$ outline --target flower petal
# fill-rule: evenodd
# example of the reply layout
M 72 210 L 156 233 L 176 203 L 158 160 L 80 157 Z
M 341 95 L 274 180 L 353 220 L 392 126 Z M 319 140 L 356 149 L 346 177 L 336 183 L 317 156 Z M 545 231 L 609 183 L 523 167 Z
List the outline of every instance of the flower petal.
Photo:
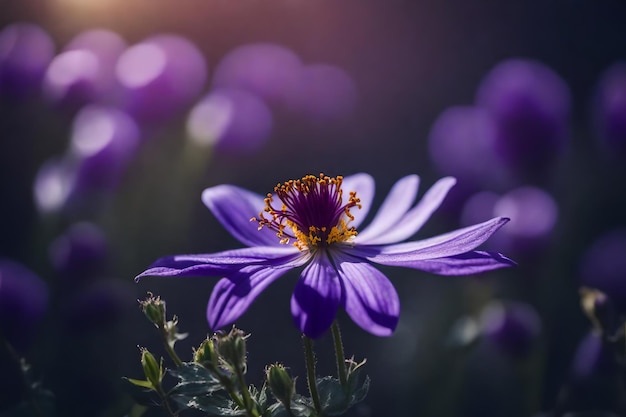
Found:
M 339 272 L 344 292 L 344 308 L 353 321 L 366 331 L 378 336 L 389 336 L 395 331 L 399 318 L 400 306 L 398 294 L 393 286 L 386 276 L 368 263 L 353 262 L 353 258 L 345 256 L 339 263 Z
M 148 269 L 137 276 L 134 281 L 146 276 L 154 276 L 167 277 L 176 276 L 180 277 L 197 276 L 223 276 L 249 265 L 257 264 L 278 267 L 292 267 L 302 265 L 307 259 L 309 254 L 301 252 L 296 248 L 288 246 L 278 247 L 261 247 L 245 248 L 209 254 L 178 255 L 161 258 L 154 262 Z
M 250 220 L 258 216 L 265 206 L 263 197 L 257 194 L 239 187 L 231 185 L 220 185 L 203 190 L 202 197 L 203 202 L 212 212 L 225 229 L 241 242 L 247 246 L 268 245 L 278 245 L 279 241 L 274 232 L 267 228 L 258 229 L 258 223 Z
M 207 319 L 212 330 L 216 330 L 234 322 L 245 312 L 256 298 L 264 289 L 278 278 L 292 268 L 273 268 L 264 266 L 252 265 L 245 267 L 231 275 L 218 281 L 211 294 L 207 308 Z
M 379 263 L 385 265 L 406 267 L 429 272 L 436 274 L 450 276 L 470 275 L 510 266 L 516 265 L 516 263 L 510 259 L 499 253 L 480 251 L 472 251 L 461 254 L 447 257 L 423 260 L 399 260 L 389 259 Z
M 381 234 L 372 236 L 366 240 L 362 238 L 356 241 L 361 244 L 387 244 L 401 241 L 413 235 L 421 228 L 434 212 L 438 209 L 451 187 L 456 183 L 456 179 L 452 177 L 445 177 L 436 182 L 425 194 L 413 209 L 409 211 L 391 228 Z
M 384 246 L 356 246 L 352 248 L 352 254 L 366 259 L 370 261 L 386 265 L 399 265 L 403 262 L 410 262 L 459 255 L 473 250 L 485 241 L 509 220 L 508 218 L 498 217 L 485 222 L 426 239 L 417 241 Z
M 375 188 L 374 179 L 369 174 L 363 173 L 356 174 L 344 177 L 342 185 L 344 204 L 347 204 L 351 190 L 355 192 L 361 203 L 361 208 L 359 209 L 355 207 L 349 212 L 354 216 L 354 220 L 350 224 L 350 226 L 357 227 L 360 225 L 367 215 L 371 207 L 374 196 Z
M 309 265 L 303 271 L 291 299 L 291 310 L 296 327 L 309 338 L 319 338 L 331 325 L 336 316 L 337 310 L 340 304 L 342 291 L 338 274 L 325 253 L 317 255 Z
M 416 197 L 419 185 L 419 177 L 416 175 L 409 175 L 397 181 L 392 188 L 379 209 L 371 223 L 356 236 L 356 242 L 366 241 L 384 233 L 404 216 L 410 208 Z

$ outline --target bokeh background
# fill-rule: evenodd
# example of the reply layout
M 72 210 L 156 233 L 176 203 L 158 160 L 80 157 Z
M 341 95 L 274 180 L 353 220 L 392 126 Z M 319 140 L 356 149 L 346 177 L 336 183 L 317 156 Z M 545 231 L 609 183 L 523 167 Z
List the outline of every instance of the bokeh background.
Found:
M 417 237 L 425 237 L 501 215 L 513 218 L 485 248 L 509 254 L 520 266 L 473 277 L 440 277 L 414 271 L 384 269 L 400 293 L 402 316 L 395 335 L 381 339 L 363 332 L 343 313 L 339 316 L 348 355 L 368 359 L 367 372 L 373 380 L 367 400 L 349 413 L 354 416 L 468 416 L 624 415 L 625 390 L 613 357 L 601 343 L 580 307 L 580 286 L 598 287 L 618 304 L 626 300 L 626 14 L 625 1 L 521 1 L 495 2 L 375 0 L 91 0 L 3 1 L 0 9 L 0 330 L 17 355 L 26 359 L 36 379 L 52 392 L 57 416 L 124 416 L 138 395 L 122 377 L 141 377 L 138 345 L 162 355 L 156 332 L 142 315 L 136 300 L 150 291 L 163 297 L 189 337 L 176 345 L 183 359 L 210 333 L 204 314 L 214 278 L 146 279 L 135 285 L 132 278 L 160 256 L 181 253 L 205 253 L 237 247 L 238 243 L 224 231 L 199 199 L 203 188 L 224 183 L 235 184 L 265 195 L 278 182 L 308 174 L 347 175 L 365 171 L 376 178 L 378 204 L 396 180 L 411 173 L 421 175 L 421 194 L 441 176 L 456 175 L 459 184 Z M 300 337 L 291 321 L 288 301 L 298 275 L 287 275 L 262 295 L 236 325 L 253 334 L 249 342 L 249 382 L 261 383 L 265 365 L 279 360 L 300 376 L 297 388 L 305 390 Z M 14 407 L 25 396 L 17 365 L 5 345 L 0 363 L 1 415 L 17 415 Z M 327 335 L 316 342 L 319 374 L 334 372 L 330 341 Z

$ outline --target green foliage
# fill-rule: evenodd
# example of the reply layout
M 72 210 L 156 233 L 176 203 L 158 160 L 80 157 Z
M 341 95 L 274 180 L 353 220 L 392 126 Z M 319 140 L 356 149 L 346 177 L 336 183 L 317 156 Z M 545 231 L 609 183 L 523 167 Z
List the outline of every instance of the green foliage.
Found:
M 260 389 L 246 384 L 244 377 L 247 366 L 247 341 L 249 335 L 236 328 L 227 333 L 216 333 L 204 340 L 193 353 L 192 362 L 181 362 L 173 348 L 177 331 L 168 331 L 168 323 L 178 324 L 175 320 L 168 322 L 165 317 L 165 302 L 149 294 L 149 299 L 142 303 L 147 317 L 158 329 L 166 349 L 176 365 L 174 369 L 163 369 L 162 362 L 158 362 L 146 349 L 142 349 L 142 364 L 146 380 L 127 379 L 130 383 L 149 390 L 160 399 L 160 403 L 170 416 L 183 416 L 186 410 L 203 413 L 207 416 L 290 417 L 328 417 L 342 415 L 351 407 L 365 398 L 369 388 L 369 378 L 362 379 L 359 375 L 364 362 L 357 363 L 352 360 L 345 360 L 345 382 L 330 376 L 317 379 L 321 408 L 316 412 L 313 399 L 296 393 L 295 378 L 291 378 L 283 364 L 274 364 L 266 368 L 266 380 Z M 176 379 L 175 385 L 166 392 L 161 384 L 166 374 Z

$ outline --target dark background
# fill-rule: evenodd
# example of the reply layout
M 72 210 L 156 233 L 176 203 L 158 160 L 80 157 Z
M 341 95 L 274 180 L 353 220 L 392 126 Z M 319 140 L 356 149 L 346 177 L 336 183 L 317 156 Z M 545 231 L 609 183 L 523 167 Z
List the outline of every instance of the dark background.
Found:
M 42 162 L 67 148 L 71 116 L 34 99 L 27 103 L 3 100 L 0 121 L 0 256 L 21 262 L 41 276 L 51 288 L 51 304 L 34 346 L 25 353 L 47 387 L 56 393 L 62 415 L 124 415 L 130 404 L 130 391 L 121 376 L 140 377 L 138 345 L 160 351 L 157 336 L 134 303 L 150 290 L 167 300 L 169 312 L 179 315 L 182 331 L 191 333 L 180 345 L 180 355 L 188 358 L 209 330 L 203 315 L 214 279 L 146 279 L 135 285 L 132 278 L 158 257 L 176 253 L 206 253 L 237 246 L 199 201 L 202 188 L 222 183 L 237 184 L 264 194 L 280 181 L 322 171 L 334 176 L 366 171 L 376 178 L 378 203 L 396 179 L 415 172 L 422 177 L 422 191 L 442 175 L 428 159 L 427 136 L 435 118 L 449 106 L 472 104 L 478 83 L 491 68 L 506 58 L 523 57 L 541 61 L 564 79 L 572 93 L 571 131 L 566 152 L 549 175 L 535 182 L 555 197 L 561 214 L 550 246 L 539 256 L 513 270 L 505 270 L 469 278 L 448 278 L 391 269 L 385 270 L 400 294 L 402 313 L 399 328 L 392 338 L 377 338 L 364 332 L 341 313 L 347 354 L 368 358 L 367 370 L 373 381 L 368 400 L 351 413 L 360 416 L 459 416 L 488 415 L 529 416 L 555 408 L 577 344 L 590 328 L 578 305 L 578 259 L 595 237 L 624 223 L 623 162 L 608 166 L 598 152 L 590 118 L 590 103 L 599 75 L 612 63 L 626 59 L 626 3 L 622 1 L 537 1 L 263 0 L 0 1 L 0 27 L 19 21 L 35 22 L 50 33 L 58 49 L 81 31 L 99 27 L 116 31 L 132 44 L 158 32 L 184 35 L 201 49 L 211 71 L 223 56 L 236 47 L 251 42 L 274 42 L 294 50 L 305 63 L 325 62 L 340 67 L 353 77 L 358 93 L 357 109 L 351 117 L 334 123 L 318 124 L 276 111 L 271 140 L 253 155 L 228 155 L 209 159 L 203 168 L 186 176 L 183 115 L 151 133 L 117 193 L 94 213 L 77 216 L 102 226 L 112 249 L 103 273 L 122 288 L 122 305 L 108 324 L 69 337 L 63 324 L 64 306 L 73 291 L 55 281 L 48 259 L 48 245 L 74 218 L 42 218 L 32 202 L 32 183 Z M 444 348 L 446 337 L 458 317 L 477 312 L 492 298 L 520 300 L 533 304 L 544 322 L 538 352 L 519 373 L 506 359 L 503 367 L 490 353 L 453 351 Z M 289 275 L 266 291 L 237 324 L 253 335 L 249 342 L 250 381 L 260 383 L 264 365 L 281 360 L 299 376 L 298 389 L 305 390 L 299 335 L 291 323 L 288 300 L 297 277 Z M 446 231 L 459 225 L 453 212 L 437 213 L 419 236 Z M 329 336 L 318 341 L 320 374 L 333 372 Z

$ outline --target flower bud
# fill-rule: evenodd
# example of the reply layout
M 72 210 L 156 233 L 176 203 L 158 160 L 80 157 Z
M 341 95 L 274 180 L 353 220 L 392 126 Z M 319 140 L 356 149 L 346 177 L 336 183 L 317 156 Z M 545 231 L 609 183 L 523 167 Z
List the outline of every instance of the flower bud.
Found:
M 246 372 L 246 340 L 249 335 L 247 335 L 242 331 L 233 327 L 233 328 L 228 334 L 217 336 L 217 348 L 219 353 L 227 365 L 235 372 Z
M 194 362 L 208 369 L 216 369 L 219 364 L 219 356 L 215 348 L 214 340 L 209 338 L 205 339 L 194 353 Z
M 267 383 L 273 395 L 277 399 L 289 410 L 291 401 L 291 400 L 295 392 L 295 381 L 292 380 L 284 366 L 280 364 L 275 364 L 269 366 L 266 370 Z
M 147 349 L 143 348 L 141 351 L 142 354 L 141 359 L 141 363 L 147 380 L 151 383 L 153 387 L 159 387 L 161 383 L 163 377 L 163 373 L 162 364 L 157 363 L 155 358 Z
M 148 298 L 144 301 L 140 301 L 141 306 L 142 310 L 148 319 L 158 327 L 164 327 L 166 320 L 166 306 L 165 301 L 161 300 L 159 296 L 155 297 L 150 293 L 148 293 Z

